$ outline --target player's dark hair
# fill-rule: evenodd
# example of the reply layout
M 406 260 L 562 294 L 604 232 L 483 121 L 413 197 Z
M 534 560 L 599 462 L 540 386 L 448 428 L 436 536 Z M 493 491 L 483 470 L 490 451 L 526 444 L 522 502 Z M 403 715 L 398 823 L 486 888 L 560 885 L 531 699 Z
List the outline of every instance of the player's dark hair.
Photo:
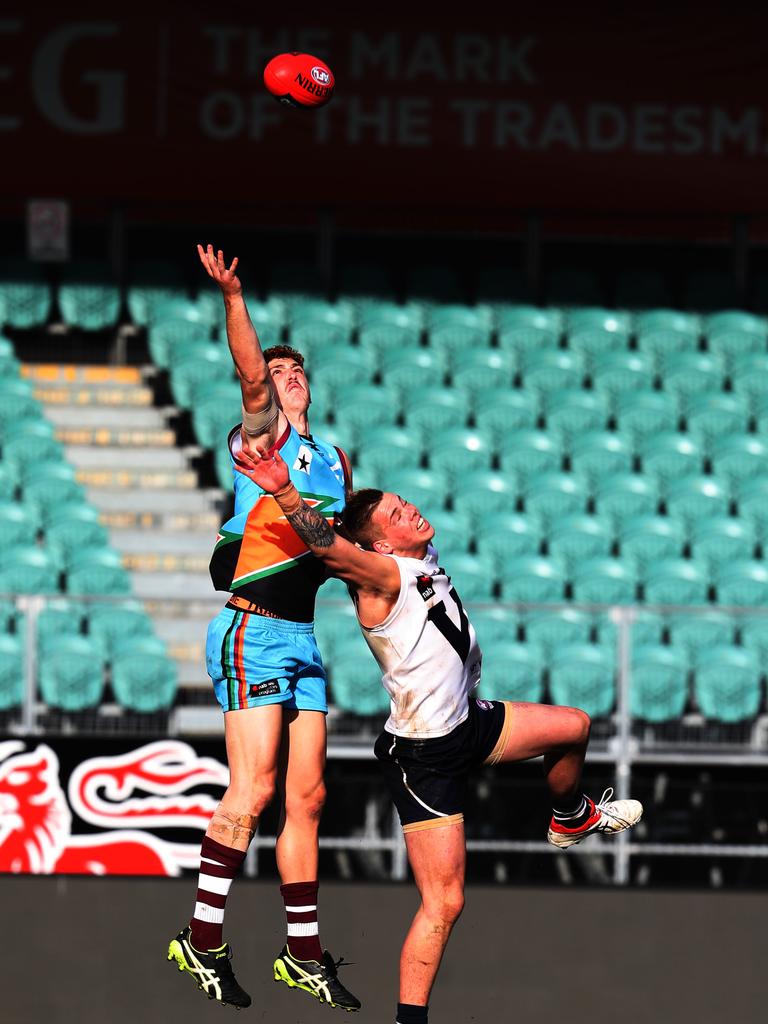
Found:
M 373 514 L 383 497 L 383 491 L 371 488 L 365 488 L 351 493 L 341 514 L 341 520 L 335 516 L 335 527 L 338 533 L 350 542 L 358 544 L 365 549 L 372 550 L 373 542 L 377 539 L 371 519 Z
M 300 366 L 304 367 L 304 356 L 297 350 L 290 346 L 282 344 L 278 344 L 270 347 L 263 351 L 264 358 L 267 364 L 274 359 L 294 359 Z

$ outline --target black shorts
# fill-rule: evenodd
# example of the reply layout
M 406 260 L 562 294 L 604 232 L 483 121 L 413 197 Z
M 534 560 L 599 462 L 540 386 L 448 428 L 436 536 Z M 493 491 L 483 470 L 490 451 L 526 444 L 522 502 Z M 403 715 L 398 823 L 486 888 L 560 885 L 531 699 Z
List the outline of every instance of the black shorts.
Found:
M 480 700 L 470 697 L 468 717 L 447 735 L 431 739 L 406 739 L 385 731 L 377 739 L 374 750 L 382 769 L 405 832 L 451 825 L 462 821 L 467 780 L 471 770 L 485 764 L 497 763 L 505 747 L 511 726 L 513 710 L 509 702 Z

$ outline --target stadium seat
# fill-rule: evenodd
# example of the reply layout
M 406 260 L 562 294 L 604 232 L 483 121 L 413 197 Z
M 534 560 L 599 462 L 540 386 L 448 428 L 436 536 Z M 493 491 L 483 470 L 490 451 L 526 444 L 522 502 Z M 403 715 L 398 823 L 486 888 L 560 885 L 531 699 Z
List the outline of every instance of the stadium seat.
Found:
M 484 556 L 465 552 L 452 555 L 450 564 L 446 564 L 446 568 L 450 575 L 451 580 L 463 603 L 489 601 L 494 597 L 495 568 L 492 562 Z
M 704 566 L 691 560 L 682 558 L 670 558 L 656 561 L 646 566 L 643 574 L 645 599 L 649 604 L 694 605 L 706 602 L 708 595 L 708 577 Z
M 117 601 L 89 602 L 87 606 L 86 617 L 89 637 L 96 643 L 106 660 L 110 660 L 115 644 L 123 640 L 128 641 L 135 637 L 151 636 L 154 631 L 153 622 L 140 602 L 133 600 L 115 600 Z
M 381 672 L 362 638 L 357 637 L 347 642 L 338 644 L 334 651 L 333 663 L 330 667 L 331 680 L 331 692 L 333 701 L 341 710 L 358 716 L 367 717 L 373 715 L 382 716 L 390 710 L 390 699 L 382 684 Z
M 671 354 L 685 352 L 695 352 L 698 347 L 698 333 L 685 330 L 662 328 L 639 328 L 637 332 L 636 342 L 638 351 L 651 359 L 655 368 L 660 369 Z
M 752 313 L 741 310 L 722 310 L 704 317 L 702 326 L 704 334 L 708 339 L 721 332 L 733 332 L 754 334 L 763 339 L 763 349 L 767 340 L 766 324 L 763 318 Z
M 684 477 L 700 473 L 703 466 L 703 454 L 697 442 L 684 433 L 674 432 L 661 432 L 654 435 L 646 436 L 639 445 L 639 451 L 643 472 L 654 478 L 658 483 L 660 492 L 664 493 L 669 483 Z
M 522 483 L 534 480 L 542 473 L 559 470 L 562 464 L 562 451 L 558 442 L 551 433 L 540 430 L 520 430 L 510 432 L 503 440 L 503 447 L 499 453 L 500 469 Z
M 744 432 L 747 426 L 749 413 L 746 403 L 732 394 L 724 393 L 710 393 L 690 398 L 688 404 L 686 422 L 688 432 L 702 447 L 705 452 L 709 452 L 712 442 L 717 438 L 733 433 Z
M 233 370 L 231 358 L 228 351 L 223 346 L 213 343 L 197 347 L 194 351 L 189 351 L 186 358 L 172 365 L 170 372 L 171 391 L 175 403 L 185 409 L 190 409 L 193 405 L 196 391 L 201 385 L 208 386 L 213 379 L 224 384 L 233 380 Z
M 135 636 L 115 647 L 111 668 L 111 684 L 116 699 L 121 706 L 129 710 L 144 714 L 167 710 L 173 703 L 177 688 L 177 664 L 161 650 L 163 644 L 154 637 Z
M 429 328 L 428 339 L 430 348 L 450 354 L 469 350 L 486 348 L 490 345 L 492 329 L 490 324 L 483 325 L 477 324 L 473 325 L 447 322 Z
M 768 533 L 768 473 L 760 477 L 743 480 L 737 489 L 736 496 L 739 516 L 748 519 L 754 524 L 758 537 L 764 544 Z
M 383 382 L 389 387 L 397 389 L 401 395 L 410 397 L 415 395 L 417 399 L 434 386 L 441 386 L 446 372 L 447 360 L 444 352 L 417 346 L 404 346 L 380 354 L 380 371 Z
M 34 540 L 35 531 L 31 524 L 24 506 L 18 502 L 10 500 L 0 500 L 0 552 L 13 550 Z
M 714 473 L 730 483 L 732 487 L 739 484 L 742 480 L 760 476 L 768 463 L 768 445 L 761 439 L 752 434 L 733 434 L 713 440 L 711 447 L 711 454 Z
M 641 607 L 632 610 L 632 620 L 629 627 L 629 638 L 630 651 L 648 645 L 657 645 L 661 643 L 665 627 L 665 619 L 663 615 L 653 610 Z M 620 629 L 612 614 L 604 612 L 595 616 L 594 623 L 598 643 L 603 647 L 612 651 L 618 657 L 618 649 L 620 638 Z
M 487 644 L 499 641 L 516 643 L 518 623 L 518 616 L 510 609 L 500 605 L 474 607 L 470 605 L 468 611 L 469 617 L 475 630 L 481 649 L 485 652 Z M 486 671 L 484 662 L 483 671 Z
M 53 599 L 48 601 L 38 614 L 36 624 L 36 631 L 38 658 L 43 659 L 48 657 L 50 650 L 62 636 L 81 636 L 83 632 L 84 613 L 85 609 L 82 604 L 64 599 Z
M 480 697 L 487 700 L 495 700 L 538 703 L 542 701 L 544 693 L 541 656 L 537 649 L 529 644 L 501 640 L 486 642 L 483 648 L 483 664 L 481 681 L 477 692 Z
M 457 389 L 436 387 L 429 390 L 429 400 L 420 400 L 417 393 L 411 396 L 411 400 L 404 406 L 403 413 L 406 426 L 415 433 L 422 445 L 429 444 L 433 436 L 444 429 L 465 424 L 468 416 L 468 405 L 465 397 Z
M 765 562 L 754 560 L 725 562 L 715 570 L 715 581 L 718 602 L 723 605 L 744 606 L 758 606 L 768 605 L 768 568 Z
M 485 469 L 461 471 L 453 477 L 453 508 L 467 523 L 473 526 L 486 516 L 498 513 L 513 512 L 515 507 L 515 492 L 508 475 Z
M 351 326 L 338 323 L 332 323 L 307 317 L 294 320 L 289 328 L 288 339 L 288 344 L 302 353 L 306 359 L 310 360 L 312 369 L 316 368 L 317 358 L 328 348 L 333 347 L 337 349 L 350 346 L 353 330 Z
M 13 594 L 51 594 L 59 592 L 58 566 L 49 551 L 33 543 L 25 546 L 3 551 L 0 555 L 0 593 Z
M 4 432 L 11 423 L 16 424 L 25 419 L 42 418 L 42 410 L 39 403 L 34 397 L 32 385 L 25 379 L 13 377 L 9 378 L 1 377 L 0 382 L 0 428 Z
M 320 348 L 313 356 L 309 378 L 311 386 L 325 387 L 331 390 L 343 385 L 371 383 L 376 369 L 375 358 L 369 350 L 342 344 L 330 344 Z
M 542 394 L 549 391 L 581 387 L 584 375 L 584 366 L 582 357 L 578 354 L 559 349 L 536 349 L 525 351 L 521 356 L 521 372 L 524 386 Z
M 40 270 L 33 264 L 26 263 L 12 266 L 5 265 L 0 271 L 0 315 L 3 324 L 14 328 L 27 329 L 43 325 L 49 319 L 52 303 L 51 291 Z
M 0 500 L 3 502 L 13 502 L 16 496 L 18 481 L 14 467 L 0 463 Z
M 496 322 L 499 335 L 504 331 L 520 327 L 531 328 L 547 332 L 556 343 L 563 329 L 563 315 L 561 310 L 556 308 L 548 308 L 524 304 L 496 304 L 495 309 Z
M 439 552 L 442 559 L 450 562 L 451 555 L 455 553 L 463 553 L 468 550 L 472 537 L 467 527 L 464 517 L 455 511 L 450 511 L 440 508 L 432 508 L 426 518 L 435 531 L 433 543 Z
M 699 652 L 722 645 L 731 644 L 734 634 L 734 620 L 721 612 L 707 610 L 697 614 L 680 612 L 669 613 L 667 620 L 671 646 L 684 652 L 689 663 L 693 664 L 699 658 Z
M 121 299 L 119 288 L 102 266 L 76 265 L 67 270 L 66 274 L 59 287 L 58 296 L 59 307 L 63 320 L 69 326 L 76 327 L 86 330 L 103 330 L 116 324 L 120 313 Z
M 64 504 L 53 511 L 46 525 L 45 539 L 51 550 L 57 554 L 64 563 L 68 563 L 72 555 L 80 551 L 103 547 L 108 544 L 108 532 L 99 521 L 98 512 L 91 506 L 74 502 Z
M 553 432 L 558 436 L 561 444 L 570 446 L 571 441 L 577 436 L 590 431 L 604 430 L 609 414 L 609 409 L 606 397 L 593 391 L 577 388 L 560 390 L 546 393 L 543 397 L 543 411 L 548 431 Z M 533 426 L 534 421 L 528 425 Z
M 761 701 L 761 669 L 755 652 L 744 648 L 720 646 L 701 651 L 701 657 L 695 668 L 694 691 L 696 702 L 705 718 L 727 723 L 739 722 L 756 717 Z
M 593 358 L 591 376 L 594 390 L 606 396 L 612 408 L 617 408 L 622 403 L 625 393 L 652 388 L 654 373 L 650 358 L 639 352 L 605 352 Z
M 358 321 L 361 337 L 368 328 L 374 326 L 415 329 L 419 333 L 423 326 L 423 318 L 421 309 L 414 306 L 402 305 L 386 299 L 366 304 L 359 312 Z
M 541 650 L 547 659 L 551 659 L 553 651 L 569 645 L 588 643 L 591 625 L 589 616 L 580 610 L 564 608 L 558 611 L 531 610 L 525 615 L 524 622 L 525 635 L 527 644 L 533 645 Z
M 615 701 L 614 670 L 614 659 L 606 650 L 596 645 L 586 644 L 575 644 L 559 648 L 554 656 L 550 671 L 550 691 L 553 704 L 580 708 L 593 718 L 605 717 L 612 711 Z
M 472 429 L 457 426 L 435 433 L 427 447 L 429 468 L 437 472 L 447 474 L 453 481 L 462 474 L 475 470 L 489 469 L 492 451 L 486 437 L 480 432 Z
M 756 538 L 756 532 L 753 524 L 748 519 L 727 516 L 696 520 L 691 527 L 691 543 L 692 555 L 712 568 L 734 561 L 748 560 L 754 557 Z
M 18 433 L 10 429 L 6 432 L 2 442 L 2 458 L 4 463 L 14 474 L 17 479 L 21 479 L 23 474 L 23 467 L 33 460 L 41 462 L 64 461 L 64 450 L 62 444 L 44 428 L 38 434 L 27 431 Z
M 662 392 L 643 388 L 624 394 L 615 412 L 617 427 L 633 439 L 633 443 L 637 444 L 642 438 L 663 431 L 669 431 L 677 429 L 679 418 L 679 409 L 675 396 Z
M 569 331 L 567 343 L 568 350 L 580 355 L 587 371 L 591 372 L 596 362 L 607 353 L 618 352 L 624 352 L 627 348 L 629 335 L 618 329 L 611 330 L 600 327 L 581 327 Z
M 501 592 L 503 600 L 512 602 L 543 603 L 561 602 L 564 598 L 565 577 L 562 569 L 555 560 L 541 556 L 531 555 L 522 555 L 506 559 L 503 568 L 503 577 L 501 581 Z
M 662 361 L 660 377 L 664 390 L 677 396 L 683 410 L 687 411 L 689 404 L 694 397 L 702 393 L 717 392 L 723 389 L 724 371 L 722 360 L 711 354 L 687 351 L 668 354 Z
M 186 294 L 160 300 L 152 303 L 148 313 L 147 325 L 150 330 L 154 325 L 171 321 L 184 321 L 198 325 L 209 337 L 214 327 L 220 321 L 223 310 L 214 294 L 206 292 L 211 302 L 196 302 L 189 299 Z M 223 324 L 220 328 L 223 333 Z
M 418 468 L 421 454 L 420 446 L 414 443 L 413 433 L 405 428 L 389 425 L 380 424 L 366 428 L 360 428 L 357 441 L 359 449 L 355 464 L 355 469 L 359 467 L 371 473 L 374 477 L 385 469 L 392 467 L 408 466 Z
M 430 470 L 404 467 L 397 467 L 382 472 L 381 477 L 380 488 L 385 491 L 398 494 L 406 500 L 416 505 L 429 521 L 430 510 L 443 507 L 450 490 L 449 484 L 443 475 Z
M 591 489 L 595 489 L 601 480 L 618 474 L 631 472 L 633 467 L 633 455 L 629 439 L 618 432 L 604 431 L 589 431 L 579 435 L 573 439 L 570 449 L 571 470 L 585 479 Z
M 604 557 L 585 560 L 575 565 L 572 576 L 573 599 L 584 603 L 618 605 L 636 603 L 636 580 L 633 568 L 621 559 Z
M 412 323 L 403 324 L 382 322 L 375 322 L 360 329 L 358 339 L 360 348 L 371 351 L 379 362 L 389 355 L 395 355 L 402 350 L 420 347 L 421 327 Z
M 605 478 L 597 485 L 595 492 L 595 510 L 600 514 L 610 517 L 616 527 L 621 522 L 634 516 L 655 514 L 658 506 L 658 490 L 656 482 L 642 474 L 628 473 Z
M 137 325 L 146 326 L 157 308 L 170 301 L 188 299 L 181 275 L 177 267 L 169 263 L 145 263 L 134 268 L 127 293 L 127 305 L 132 321 Z
M 226 342 L 211 342 L 210 333 L 206 326 L 197 320 L 193 321 L 177 319 L 151 324 L 147 332 L 147 339 L 150 356 L 154 364 L 165 369 L 176 363 L 187 354 L 195 352 L 210 344 L 220 345 L 225 351 Z
M 516 365 L 520 363 L 525 354 L 532 351 L 544 349 L 556 350 L 558 348 L 561 328 L 559 324 L 536 325 L 534 324 L 520 323 L 501 326 L 497 334 L 499 348 L 512 354 Z
M 643 575 L 645 567 L 661 559 L 680 556 L 685 540 L 685 531 L 681 522 L 671 517 L 649 514 L 642 514 L 619 519 L 617 523 L 621 556 L 634 562 L 639 573 Z
M 98 650 L 85 636 L 60 636 L 51 640 L 46 651 L 46 657 L 39 662 L 38 677 L 42 699 L 48 706 L 69 712 L 79 712 L 96 706 L 101 700 L 105 685 L 104 668 Z
M 388 387 L 370 384 L 351 383 L 338 385 L 334 392 L 334 421 L 344 437 L 347 433 L 351 436 L 344 442 L 349 445 L 355 442 L 359 431 L 377 425 L 389 426 L 394 424 L 399 412 L 399 401 L 395 392 Z
M 688 694 L 687 664 L 681 653 L 669 647 L 658 645 L 633 646 L 631 662 L 630 693 L 630 712 L 633 717 L 652 723 L 668 722 L 680 718 L 685 708 Z
M 0 711 L 8 711 L 21 705 L 24 693 L 24 678 L 23 649 L 21 639 L 14 635 L 0 634 Z
M 348 600 L 346 604 L 337 607 L 325 603 L 322 597 L 323 592 L 321 589 L 316 611 L 314 632 L 325 663 L 331 665 L 333 654 L 337 645 L 351 642 L 360 635 L 360 629 L 352 602 Z
M 692 475 L 669 483 L 665 500 L 668 514 L 673 515 L 683 520 L 688 530 L 696 519 L 728 515 L 730 502 L 727 488 L 724 482 L 712 476 Z
M 565 311 L 565 324 L 569 342 L 573 333 L 585 330 L 596 331 L 602 331 L 628 339 L 632 328 L 632 318 L 630 314 L 623 310 L 610 309 L 599 306 L 573 306 Z
M 66 589 L 69 594 L 86 595 L 84 594 L 124 595 L 129 593 L 131 589 L 130 576 L 122 566 L 120 556 L 109 547 L 83 552 L 77 557 L 72 556 L 67 570 Z
M 678 331 L 686 333 L 697 341 L 702 331 L 702 323 L 701 318 L 698 314 L 669 308 L 657 308 L 635 313 L 635 328 L 638 338 L 643 332 L 657 329 Z
M 743 647 L 756 653 L 761 664 L 765 664 L 768 657 L 768 616 L 763 609 L 763 614 L 740 615 L 736 621 L 741 643 Z M 717 642 L 722 643 L 730 643 L 732 636 L 728 636 Z
M 547 523 L 554 518 L 568 514 L 585 511 L 587 500 L 587 490 L 583 480 L 573 473 L 559 472 L 548 472 L 527 480 L 524 486 L 524 503 L 526 512 L 539 516 Z
M 450 374 L 452 385 L 473 394 L 481 392 L 490 385 L 495 387 L 512 386 L 515 368 L 511 354 L 501 350 L 484 348 L 486 349 L 471 349 L 453 352 L 450 363 Z
M 291 335 L 297 326 L 304 323 L 321 324 L 331 327 L 339 328 L 347 337 L 355 326 L 356 318 L 355 307 L 353 303 L 344 299 L 332 302 L 316 297 L 296 298 L 286 304 L 286 323 L 291 329 Z
M 749 354 L 765 354 L 766 346 L 765 329 L 763 326 L 759 332 L 740 330 L 718 330 L 714 333 L 710 333 L 707 339 L 707 351 L 721 359 L 727 369 L 732 369 L 737 361 Z
M 548 533 L 549 555 L 561 561 L 569 576 L 579 561 L 599 556 L 609 556 L 612 543 L 612 533 L 609 522 L 596 516 L 577 513 L 555 518 L 550 523 Z
M 492 433 L 499 434 L 499 443 L 505 442 L 505 435 L 524 429 L 531 429 L 535 427 L 538 415 L 538 405 L 536 396 L 533 392 L 508 388 L 490 388 L 483 390 L 475 395 L 474 408 L 474 419 L 476 427 L 487 435 Z
M 521 555 L 538 555 L 543 534 L 540 522 L 536 517 L 511 511 L 504 512 L 479 513 L 474 533 L 477 551 L 501 563 L 503 575 L 508 575 L 507 562 Z
M 240 421 L 241 397 L 241 390 L 239 382 L 232 380 L 215 380 L 198 383 L 194 389 L 194 399 L 191 411 L 194 430 L 198 443 L 209 448 L 217 448 L 224 444 L 229 432 Z
M 731 368 L 730 377 L 733 391 L 746 405 L 749 412 L 758 417 L 758 425 L 761 432 L 765 432 L 766 412 L 766 407 L 768 403 L 768 382 L 766 378 L 768 371 L 768 354 L 761 352 L 735 357 Z

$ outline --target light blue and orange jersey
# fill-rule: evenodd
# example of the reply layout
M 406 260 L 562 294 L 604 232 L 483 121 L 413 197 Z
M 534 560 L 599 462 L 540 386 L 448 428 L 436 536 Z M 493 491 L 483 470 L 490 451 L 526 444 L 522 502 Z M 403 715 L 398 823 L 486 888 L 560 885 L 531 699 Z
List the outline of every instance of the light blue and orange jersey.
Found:
M 220 528 L 210 565 L 211 576 L 216 589 L 238 594 L 285 619 L 296 622 L 312 622 L 317 591 L 327 577 L 323 564 L 312 555 L 302 540 L 289 524 L 274 498 L 245 476 L 234 469 L 236 456 L 240 446 L 240 426 L 229 434 L 229 449 L 233 467 L 235 499 L 234 515 Z M 311 435 L 303 436 L 290 426 L 274 446 L 288 466 L 291 480 L 306 502 L 333 523 L 334 514 L 342 510 L 345 503 L 345 469 L 339 452 L 334 446 Z

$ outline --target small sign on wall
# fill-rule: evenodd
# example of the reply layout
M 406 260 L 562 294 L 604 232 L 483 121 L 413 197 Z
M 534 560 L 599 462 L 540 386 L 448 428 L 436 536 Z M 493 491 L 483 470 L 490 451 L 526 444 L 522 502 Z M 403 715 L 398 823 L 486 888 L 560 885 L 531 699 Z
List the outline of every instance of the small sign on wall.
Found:
M 70 218 L 69 203 L 63 200 L 45 199 L 34 199 L 27 202 L 27 247 L 29 259 L 37 261 L 65 261 L 69 259 L 70 250 L 69 241 L 69 226 Z

